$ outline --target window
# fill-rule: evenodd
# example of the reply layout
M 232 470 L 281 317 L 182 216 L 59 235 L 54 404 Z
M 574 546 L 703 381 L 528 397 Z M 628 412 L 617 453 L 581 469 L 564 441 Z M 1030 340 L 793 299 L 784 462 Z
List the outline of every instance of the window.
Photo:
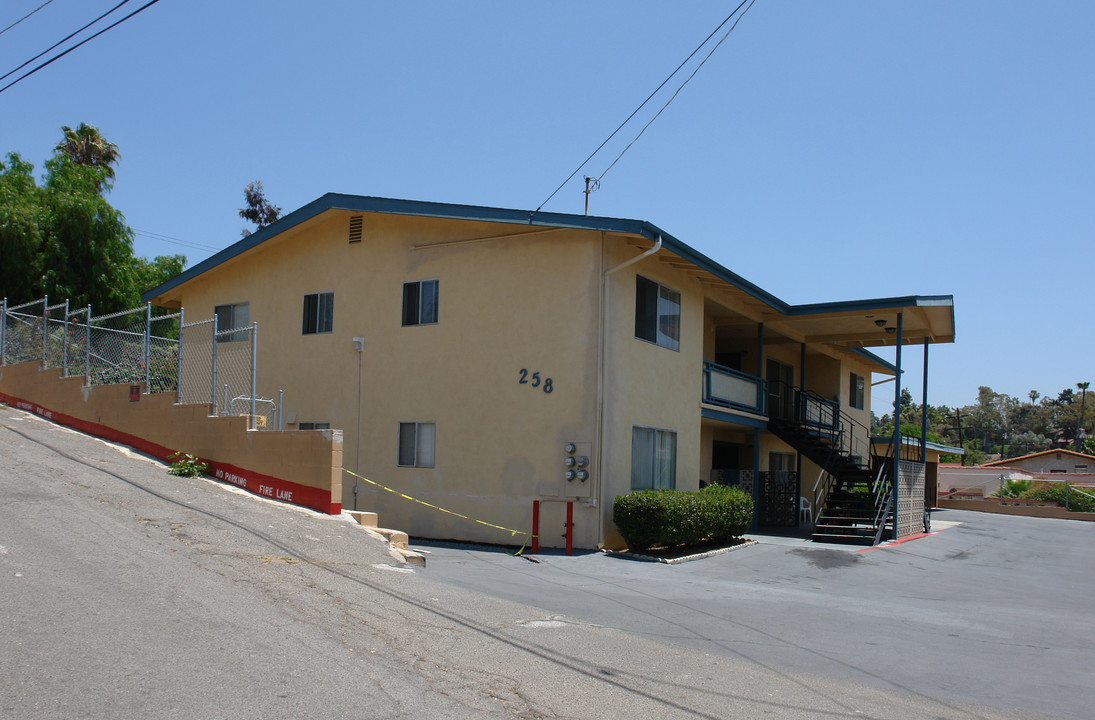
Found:
M 398 455 L 398 465 L 402 467 L 423 467 L 430 468 L 434 467 L 435 433 L 436 435 L 435 422 L 406 422 L 399 424 Z
M 214 306 L 218 332 L 217 342 L 223 342 L 244 341 L 248 339 L 249 315 L 249 302 Z M 244 328 L 237 332 L 223 332 L 229 330 L 234 330 L 238 328 Z
M 439 288 L 439 279 L 403 283 L 403 302 L 402 325 L 407 326 L 429 324 L 436 324 L 438 320 Z
M 680 312 L 680 293 L 641 276 L 636 276 L 635 337 L 674 350 L 679 350 Z
M 303 421 L 298 424 L 298 430 L 322 430 L 330 428 L 330 422 L 303 422 Z
M 864 377 L 854 373 L 850 373 L 850 384 L 849 403 L 852 408 L 860 410 L 864 410 L 865 400 L 865 384 Z
M 656 489 L 675 489 L 676 451 L 676 433 L 671 431 L 635 426 L 633 430 L 631 490 Z
M 306 294 L 303 300 L 303 311 L 302 334 L 332 333 L 333 327 L 333 292 Z

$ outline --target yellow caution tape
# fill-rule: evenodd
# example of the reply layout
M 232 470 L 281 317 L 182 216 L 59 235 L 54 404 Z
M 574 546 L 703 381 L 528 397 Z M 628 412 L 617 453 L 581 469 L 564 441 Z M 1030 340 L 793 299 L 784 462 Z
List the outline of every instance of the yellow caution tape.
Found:
M 342 467 L 344 472 L 381 489 L 416 503 L 478 524 L 508 532 L 513 536 L 521 534 L 526 535 L 525 544 L 513 555 L 520 555 L 531 538 L 535 536 L 530 533 L 505 527 L 480 520 L 443 508 L 410 496 L 357 474 Z

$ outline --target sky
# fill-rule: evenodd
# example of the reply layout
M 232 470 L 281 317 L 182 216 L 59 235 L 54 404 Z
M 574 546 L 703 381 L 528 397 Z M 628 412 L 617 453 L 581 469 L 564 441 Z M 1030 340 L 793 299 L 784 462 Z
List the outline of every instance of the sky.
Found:
M 972 405 L 981 384 L 1024 400 L 1031 389 L 1050 396 L 1095 377 L 1091 304 L 1095 209 L 1095 3 L 1079 0 L 1033 4 L 1001 0 L 882 2 L 875 0 L 756 0 L 734 30 L 616 164 L 612 164 L 731 26 L 727 24 L 551 201 L 544 201 L 737 6 L 737 2 L 610 0 L 594 2 L 330 2 L 162 0 L 0 94 L 0 153 L 16 152 L 41 170 L 66 125 L 93 124 L 122 152 L 111 200 L 135 231 L 134 251 L 141 256 L 184 254 L 191 266 L 240 238 L 244 185 L 261 179 L 269 199 L 287 213 L 329 192 L 556 212 L 583 213 L 583 175 L 601 178 L 589 214 L 647 220 L 791 304 L 916 295 L 954 295 L 957 342 L 929 348 L 929 404 Z M 0 35 L 0 74 L 16 67 L 117 4 L 117 0 L 56 0 Z M 905 383 L 921 401 L 923 349 L 915 345 L 904 352 Z M 8 0 L 0 6 L 0 28 L 10 26 L 46 0 Z M 878 415 L 891 411 L 893 384 L 876 386 L 872 406 Z M 62 48 L 145 4 L 134 0 Z

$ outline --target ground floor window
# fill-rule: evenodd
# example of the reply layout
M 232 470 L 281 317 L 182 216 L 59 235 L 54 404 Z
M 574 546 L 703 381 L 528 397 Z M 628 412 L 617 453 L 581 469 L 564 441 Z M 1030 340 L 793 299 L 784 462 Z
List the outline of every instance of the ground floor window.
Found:
M 676 453 L 677 434 L 672 431 L 646 427 L 634 426 L 633 431 L 631 482 L 631 490 L 656 489 L 675 489 Z
M 435 442 L 436 428 L 434 422 L 401 422 L 399 426 L 398 453 L 398 465 L 404 467 L 434 467 L 435 457 Z

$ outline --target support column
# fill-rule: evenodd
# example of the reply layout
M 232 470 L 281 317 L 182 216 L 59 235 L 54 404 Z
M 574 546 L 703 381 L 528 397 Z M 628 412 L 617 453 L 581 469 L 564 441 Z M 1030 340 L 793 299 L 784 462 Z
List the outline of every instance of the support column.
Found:
M 922 428 L 920 462 L 926 464 L 927 421 L 928 399 L 928 383 L 929 339 L 925 336 L 924 341 L 923 372 L 922 407 L 922 417 L 921 430 Z
M 753 511 L 752 528 L 755 532 L 758 526 L 759 514 L 760 453 L 760 444 L 761 432 L 759 428 L 754 428 L 753 447 L 753 463 L 754 477 L 752 487 Z M 759 379 L 764 377 L 764 323 L 757 323 L 757 352 L 756 375 Z M 765 393 L 766 414 L 770 415 L 771 409 L 768 405 L 768 394 Z
M 897 540 L 898 524 L 899 474 L 901 453 L 900 412 L 902 365 L 903 313 L 898 312 L 896 323 L 896 364 L 894 415 L 894 427 L 892 441 L 893 455 L 892 468 L 891 496 L 893 524 L 892 539 Z

